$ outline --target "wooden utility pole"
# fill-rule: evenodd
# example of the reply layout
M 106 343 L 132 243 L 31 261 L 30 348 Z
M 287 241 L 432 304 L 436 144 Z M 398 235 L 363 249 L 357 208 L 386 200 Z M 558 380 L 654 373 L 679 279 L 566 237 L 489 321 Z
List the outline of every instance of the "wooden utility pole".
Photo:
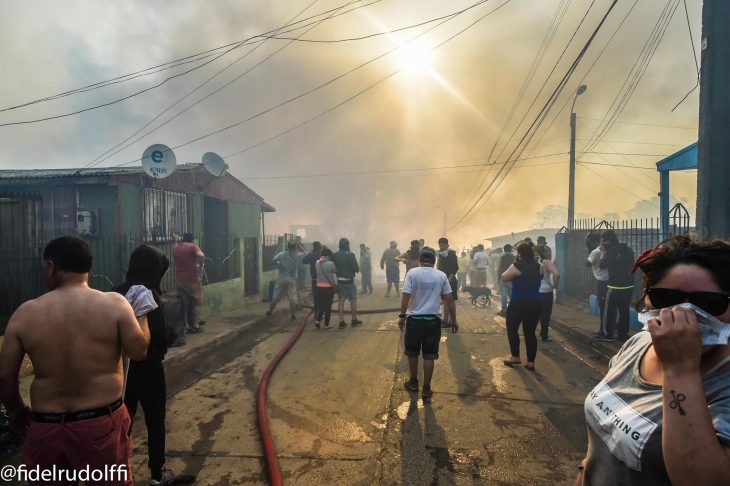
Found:
M 730 182 L 730 0 L 705 0 L 703 4 L 702 23 L 699 129 L 698 187 L 697 192 L 697 233 L 700 238 L 715 238 L 730 239 L 730 192 L 727 187 Z

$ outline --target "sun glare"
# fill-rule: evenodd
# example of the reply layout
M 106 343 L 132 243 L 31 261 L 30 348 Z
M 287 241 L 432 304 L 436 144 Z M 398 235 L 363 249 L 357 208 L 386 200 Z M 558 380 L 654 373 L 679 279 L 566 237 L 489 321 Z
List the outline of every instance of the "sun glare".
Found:
M 415 78 L 419 78 L 431 74 L 433 69 L 431 64 L 432 58 L 431 54 L 427 48 L 414 44 L 405 44 L 395 54 L 395 63 L 397 68 L 405 75 Z

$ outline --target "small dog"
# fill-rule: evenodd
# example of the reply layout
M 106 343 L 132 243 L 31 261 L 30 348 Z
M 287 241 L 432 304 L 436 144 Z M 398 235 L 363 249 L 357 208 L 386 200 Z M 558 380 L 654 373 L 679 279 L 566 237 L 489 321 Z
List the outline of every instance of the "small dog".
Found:
M 471 296 L 472 305 L 477 305 L 478 302 L 485 307 L 489 307 L 491 304 L 491 290 L 487 287 L 483 287 L 463 286 L 462 291 L 470 294 Z

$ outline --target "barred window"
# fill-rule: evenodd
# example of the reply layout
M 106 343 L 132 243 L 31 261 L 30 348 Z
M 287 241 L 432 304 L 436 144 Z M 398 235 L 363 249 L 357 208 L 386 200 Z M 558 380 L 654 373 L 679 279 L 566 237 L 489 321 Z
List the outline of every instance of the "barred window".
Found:
M 145 188 L 144 211 L 144 235 L 146 241 L 166 241 L 180 236 L 188 231 L 188 211 L 186 194 L 179 193 L 150 188 Z

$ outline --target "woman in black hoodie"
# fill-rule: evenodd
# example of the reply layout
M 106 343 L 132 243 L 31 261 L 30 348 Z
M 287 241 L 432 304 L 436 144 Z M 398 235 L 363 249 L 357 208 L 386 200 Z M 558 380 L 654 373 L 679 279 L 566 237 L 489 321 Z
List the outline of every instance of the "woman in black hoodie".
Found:
M 163 304 L 160 297 L 160 283 L 169 266 L 169 259 L 157 248 L 142 244 L 131 253 L 126 277 L 126 281 L 112 290 L 126 296 L 132 286 L 141 285 L 150 290 L 158 307 L 147 314 L 148 324 L 150 331 L 150 340 L 145 361 L 130 361 L 124 403 L 133 419 L 139 402 L 142 406 L 148 433 L 148 463 L 151 473 L 150 484 L 170 484 L 175 477 L 171 470 L 165 467 L 165 432 L 166 386 L 164 367 L 162 362 L 167 351 L 170 338 L 167 331 Z

